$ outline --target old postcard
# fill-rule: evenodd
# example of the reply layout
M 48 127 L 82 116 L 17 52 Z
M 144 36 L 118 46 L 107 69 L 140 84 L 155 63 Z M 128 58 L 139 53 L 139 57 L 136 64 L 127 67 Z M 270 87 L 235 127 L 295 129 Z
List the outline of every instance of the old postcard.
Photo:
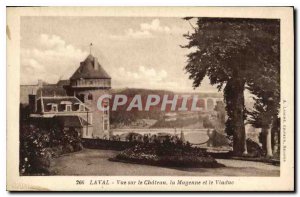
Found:
M 12 191 L 242 191 L 294 191 L 294 36 L 292 7 L 9 7 L 7 13 L 7 190 Z

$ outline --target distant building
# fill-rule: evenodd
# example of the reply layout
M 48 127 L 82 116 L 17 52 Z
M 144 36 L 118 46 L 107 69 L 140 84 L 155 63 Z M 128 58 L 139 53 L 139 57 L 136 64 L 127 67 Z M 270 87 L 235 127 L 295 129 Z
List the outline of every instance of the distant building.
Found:
M 30 117 L 35 118 L 54 118 L 66 128 L 71 127 L 76 128 L 80 131 L 80 135 L 84 138 L 102 138 L 109 137 L 109 131 L 110 127 L 109 118 L 109 110 L 101 111 L 97 109 L 97 101 L 100 96 L 108 93 L 109 89 L 111 89 L 111 78 L 99 63 L 97 59 L 94 56 L 90 55 L 82 62 L 80 62 L 80 66 L 70 78 L 69 80 L 59 80 L 57 84 L 48 84 L 41 81 L 36 85 L 21 85 L 20 100 L 21 104 L 28 104 L 31 112 Z M 109 106 L 108 100 L 102 104 Z
M 30 94 L 34 95 L 36 94 L 38 89 L 46 85 L 46 83 L 41 80 L 38 80 L 38 83 L 34 85 L 21 85 L 20 88 L 20 103 L 23 104 L 29 104 L 29 99 L 28 95 Z
M 166 122 L 171 121 L 176 121 L 177 119 L 177 113 L 173 112 L 168 112 L 170 113 L 166 113 L 164 116 L 165 121 L 168 121 Z

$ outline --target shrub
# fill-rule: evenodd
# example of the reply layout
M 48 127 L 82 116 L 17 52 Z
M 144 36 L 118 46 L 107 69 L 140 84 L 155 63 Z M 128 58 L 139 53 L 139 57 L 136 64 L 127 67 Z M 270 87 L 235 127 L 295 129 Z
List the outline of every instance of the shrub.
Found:
M 63 148 L 63 153 L 69 153 L 74 152 L 73 146 L 70 144 L 66 144 Z
M 50 166 L 51 160 L 54 157 L 58 157 L 62 154 L 82 150 L 81 138 L 77 135 L 74 135 L 73 130 L 67 131 L 54 126 L 51 128 L 40 128 L 34 125 L 26 124 L 22 124 L 20 131 L 20 161 L 19 166 L 21 175 L 38 175 L 49 174 L 48 170 Z
M 258 143 L 253 140 L 249 138 L 246 140 L 247 148 L 248 156 L 253 157 L 263 157 L 265 153 L 264 152 L 263 150 Z
M 198 148 L 191 147 L 190 143 L 183 143 L 179 141 L 175 143 L 168 140 L 166 140 L 162 143 L 156 142 L 155 143 L 139 144 L 131 148 L 125 150 L 118 154 L 113 160 L 130 162 L 143 164 L 164 166 L 183 167 L 204 167 L 211 168 L 220 167 L 224 165 L 218 163 L 215 159 L 208 155 L 205 150 Z

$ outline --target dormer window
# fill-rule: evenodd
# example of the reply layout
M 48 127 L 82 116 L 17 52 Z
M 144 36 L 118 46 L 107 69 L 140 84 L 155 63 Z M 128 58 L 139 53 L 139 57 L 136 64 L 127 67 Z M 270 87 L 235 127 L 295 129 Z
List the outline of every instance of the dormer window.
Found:
M 65 106 L 65 111 L 69 112 L 72 111 L 72 102 L 68 101 L 61 101 L 61 103 L 60 104 L 64 106 Z
M 79 102 L 73 104 L 77 107 L 75 107 L 76 109 L 76 111 L 83 112 L 86 110 L 85 107 L 85 105 Z
M 84 105 L 80 104 L 79 107 L 79 111 L 85 111 L 85 109 Z
M 69 104 L 68 103 L 65 107 L 65 111 L 69 112 L 72 111 L 71 105 Z
M 59 111 L 58 110 L 57 104 L 52 104 L 51 107 L 51 111 L 55 112 Z

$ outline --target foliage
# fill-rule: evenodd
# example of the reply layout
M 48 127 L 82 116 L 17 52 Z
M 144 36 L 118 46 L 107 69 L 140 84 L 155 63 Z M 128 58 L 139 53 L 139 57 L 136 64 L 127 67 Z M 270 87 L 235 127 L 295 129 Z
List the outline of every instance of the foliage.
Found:
M 248 113 L 250 116 L 250 121 L 255 127 L 262 128 L 269 128 L 273 120 L 275 121 L 277 117 L 279 112 L 280 102 L 280 24 L 278 20 L 277 23 L 273 23 L 273 25 L 269 25 L 266 31 L 269 35 L 264 37 L 264 42 L 268 43 L 268 45 L 261 49 L 258 57 L 260 60 L 260 65 L 256 69 L 257 72 L 252 75 L 248 83 L 248 88 L 251 93 L 255 95 L 254 100 L 255 100 L 254 109 L 253 111 Z
M 127 149 L 118 154 L 115 159 L 118 161 L 125 161 L 144 164 L 152 165 L 184 167 L 209 167 L 211 168 L 224 166 L 218 163 L 217 163 L 215 159 L 208 155 L 206 153 L 203 149 L 191 147 L 190 143 L 184 143 L 181 141 L 173 142 L 167 139 L 163 142 L 145 143 L 138 144 L 132 148 Z
M 267 26 L 267 28 L 265 31 L 268 36 L 264 37 L 264 42 L 269 44 L 262 49 L 261 49 L 258 57 L 261 61 L 259 66 L 257 68 L 257 72 L 252 75 L 248 83 L 248 88 L 251 93 L 255 95 L 254 100 L 255 100 L 254 109 L 248 112 L 249 117 L 249 121 L 253 126 L 258 128 L 262 128 L 261 139 L 263 146 L 264 150 L 266 150 L 268 156 L 272 156 L 272 148 L 275 144 L 268 140 L 271 138 L 267 138 L 268 132 L 272 132 L 271 137 L 274 142 L 274 138 L 280 131 L 279 127 L 276 128 L 278 119 L 280 104 L 280 23 L 278 19 L 277 21 Z M 274 134 L 274 131 L 278 130 L 278 133 Z M 267 144 L 273 144 L 269 146 Z
M 260 157 L 264 156 L 265 152 L 263 150 L 259 145 L 258 143 L 257 143 L 253 140 L 249 138 L 246 141 L 247 146 L 248 156 L 253 157 Z
M 204 116 L 203 119 L 203 127 L 206 128 L 214 128 L 214 126 L 211 121 L 210 122 L 209 116 Z
M 20 131 L 20 174 L 24 175 L 43 174 L 48 174 L 48 170 L 52 157 L 57 157 L 64 153 L 67 153 L 82 150 L 81 140 L 79 136 L 75 134 L 73 130 L 66 131 L 57 127 L 50 128 L 46 129 L 45 128 L 41 129 L 31 124 L 22 124 Z
M 210 140 L 214 143 L 212 144 L 214 147 L 223 146 L 228 146 L 230 143 L 230 141 L 227 137 L 227 136 L 216 131 L 215 131 L 212 139 Z
M 189 33 L 184 36 L 189 40 L 189 44 L 183 47 L 190 49 L 195 49 L 188 56 L 188 62 L 185 69 L 189 74 L 189 78 L 193 80 L 193 85 L 195 88 L 200 86 L 205 76 L 208 76 L 212 85 L 216 85 L 219 90 L 224 90 L 224 99 L 226 103 L 226 111 L 228 116 L 225 129 L 228 135 L 233 135 L 233 146 L 234 150 L 237 154 L 241 154 L 244 149 L 245 134 L 244 121 L 246 117 L 246 112 L 244 104 L 244 91 L 246 84 L 257 83 L 253 77 L 259 75 L 258 69 L 267 62 L 265 59 L 273 59 L 269 54 L 272 50 L 273 31 L 271 27 L 277 24 L 278 20 L 252 19 L 226 18 L 198 18 L 192 34 Z M 186 18 L 187 21 L 192 18 Z

